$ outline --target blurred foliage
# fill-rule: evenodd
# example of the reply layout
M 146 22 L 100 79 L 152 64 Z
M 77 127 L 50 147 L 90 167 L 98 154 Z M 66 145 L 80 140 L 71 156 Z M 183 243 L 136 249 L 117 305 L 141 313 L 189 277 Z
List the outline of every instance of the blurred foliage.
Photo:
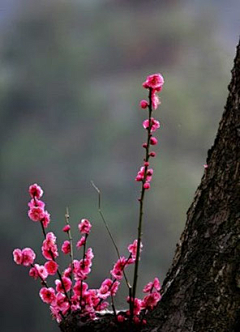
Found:
M 91 185 L 91 179 L 101 189 L 103 211 L 121 252 L 126 254 L 126 247 L 136 236 L 137 231 L 139 186 L 134 179 L 143 157 L 142 144 L 145 138 L 141 123 L 145 116 L 144 111 L 139 110 L 139 100 L 148 97 L 140 85 L 147 75 L 154 72 L 162 72 L 166 81 L 161 97 L 162 104 L 156 117 L 160 119 L 162 127 L 158 134 L 160 144 L 157 148 L 157 158 L 151 163 L 155 171 L 151 189 L 146 198 L 144 233 L 144 248 L 141 267 L 140 289 L 147 282 L 158 275 L 162 280 L 171 262 L 175 245 L 184 226 L 186 212 L 202 174 L 207 150 L 213 141 L 226 99 L 234 48 L 228 52 L 218 34 L 218 24 L 215 1 L 208 2 L 168 1 L 128 1 L 11 1 L 11 7 L 1 16 L 0 121 L 1 153 L 0 177 L 2 224 L 1 222 L 2 245 L 1 265 L 5 273 L 1 283 L 2 321 L 1 331 L 22 332 L 58 331 L 56 324 L 50 320 L 48 307 L 41 302 L 38 296 L 39 285 L 28 277 L 26 269 L 13 265 L 10 252 L 16 247 L 32 246 L 38 253 L 38 261 L 43 262 L 39 249 L 42 239 L 39 226 L 27 219 L 28 186 L 37 181 L 45 191 L 44 200 L 52 217 L 51 229 L 58 235 L 58 244 L 64 240 L 62 232 L 66 205 L 70 208 L 71 221 L 77 241 L 77 223 L 82 218 L 89 218 L 94 226 L 89 242 L 96 253 L 90 283 L 92 287 L 98 287 L 111 268 L 116 256 L 97 211 L 97 194 Z M 124 295 L 118 297 L 118 303 L 124 308 Z

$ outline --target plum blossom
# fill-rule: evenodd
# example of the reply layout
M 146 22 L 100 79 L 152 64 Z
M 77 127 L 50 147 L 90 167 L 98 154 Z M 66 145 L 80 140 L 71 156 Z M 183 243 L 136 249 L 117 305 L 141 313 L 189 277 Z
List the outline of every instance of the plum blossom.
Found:
M 161 103 L 159 97 L 155 92 L 154 89 L 151 94 L 151 103 L 153 110 L 156 110 Z
M 80 281 L 82 280 L 77 280 L 73 288 L 73 291 L 75 295 L 76 296 L 78 297 L 84 294 L 86 293 L 84 292 L 86 292 L 88 288 L 88 284 L 84 282 Z
M 57 279 L 55 280 L 56 290 L 58 292 L 62 292 L 63 294 L 66 290 L 67 293 L 71 288 L 72 283 L 71 279 L 70 279 L 66 277 L 62 277 L 61 280 Z
M 127 302 L 130 303 L 130 301 L 133 302 L 133 314 L 135 315 L 139 315 L 142 307 L 142 300 L 137 298 L 134 298 L 134 302 L 132 298 L 130 299 L 129 295 L 127 298 Z
M 71 252 L 71 248 L 70 241 L 66 240 L 66 242 L 65 240 L 61 248 L 61 249 L 64 254 L 69 254 Z
M 55 291 L 52 287 L 48 288 L 45 287 L 41 288 L 41 289 L 39 293 L 40 297 L 44 303 L 50 304 L 54 302 L 56 297 L 55 295 Z
M 92 260 L 94 256 L 91 248 L 88 248 L 88 249 L 85 254 L 85 258 L 81 259 L 80 261 L 74 260 L 73 263 L 73 272 L 75 280 L 84 280 L 86 279 L 88 274 L 91 272 Z
M 43 196 L 43 191 L 41 187 L 35 183 L 36 184 L 30 185 L 29 189 L 29 193 L 32 198 L 37 198 L 37 199 L 41 198 L 42 194 Z
M 47 228 L 50 222 L 50 214 L 46 211 L 44 211 L 44 214 L 41 220 L 42 224 L 43 224 L 44 228 Z
M 44 265 L 44 266 L 46 269 L 49 275 L 55 275 L 58 269 L 58 265 L 55 261 L 51 260 L 47 261 Z
M 45 205 L 45 204 L 42 200 L 35 198 L 33 200 L 32 198 L 28 204 L 29 208 L 32 209 L 34 207 L 41 207 L 44 211 Z
M 19 265 L 23 264 L 22 263 L 22 250 L 17 248 L 17 250 L 16 248 L 13 252 L 13 258 L 15 263 Z
M 89 234 L 92 226 L 88 219 L 82 219 L 78 226 L 80 233 L 85 234 Z
M 153 118 L 151 118 L 150 123 L 151 128 L 150 132 L 154 132 L 155 131 L 159 128 L 160 128 L 160 122 L 156 120 Z M 146 129 L 150 128 L 149 127 L 149 121 L 147 118 L 145 121 L 144 119 L 143 126 Z
M 30 248 L 24 248 L 23 250 L 19 249 L 15 249 L 13 252 L 13 257 L 16 264 L 21 265 L 28 266 L 32 265 L 36 257 L 36 255 L 32 249 Z
M 161 74 L 159 73 L 156 74 L 153 74 L 148 76 L 146 80 L 143 84 L 143 87 L 148 89 L 150 88 L 155 90 L 159 92 L 159 90 L 160 92 L 164 83 L 164 80 Z
M 144 288 L 143 291 L 144 293 L 151 292 L 155 289 L 156 291 L 160 291 L 161 287 L 160 283 L 158 278 L 155 278 L 153 282 L 149 282 Z
M 137 249 L 138 240 L 136 238 L 133 243 L 128 246 L 128 251 L 129 251 L 131 255 L 131 259 L 132 257 L 135 260 L 136 259 Z M 143 245 L 144 244 L 140 243 L 140 251 L 142 251 Z
M 150 294 L 145 296 L 142 302 L 142 307 L 145 309 L 152 310 L 157 304 L 160 301 L 161 297 L 161 296 L 159 292 L 152 292 L 154 293 L 150 293 Z
M 36 222 L 39 221 L 44 218 L 45 212 L 43 208 L 39 206 L 34 206 L 28 211 L 28 215 L 31 220 Z
M 144 100 L 141 100 L 140 105 L 141 108 L 144 109 L 145 109 L 149 106 L 148 101 Z
M 145 166 L 141 167 L 135 179 L 137 181 L 143 181 L 145 176 L 145 170 L 146 172 L 146 176 L 145 181 L 150 182 L 152 178 L 153 171 L 154 170 L 150 168 L 146 170 L 146 167 L 148 166 Z
M 69 224 L 68 224 L 64 226 L 62 230 L 64 232 L 69 232 L 71 228 Z
M 84 236 L 82 236 L 80 240 L 77 242 L 76 247 L 79 249 L 84 245 L 86 244 L 86 237 Z
M 153 145 L 157 145 L 158 143 L 158 141 L 156 137 L 151 137 L 150 140 L 150 144 Z
M 128 262 L 128 260 L 123 256 L 119 258 L 115 264 L 113 268 L 110 272 L 114 279 L 121 280 L 123 276 L 123 271 Z
M 44 257 L 48 260 L 52 260 L 56 258 L 58 255 L 58 251 L 56 243 L 56 236 L 51 232 L 50 232 L 46 234 L 46 238 L 43 242 L 42 249 L 42 253 Z
M 34 277 L 32 278 L 37 279 L 39 278 L 43 280 L 44 280 L 48 277 L 48 273 L 45 267 L 46 266 L 38 265 L 40 264 L 36 264 L 30 269 L 29 274 L 29 276 Z

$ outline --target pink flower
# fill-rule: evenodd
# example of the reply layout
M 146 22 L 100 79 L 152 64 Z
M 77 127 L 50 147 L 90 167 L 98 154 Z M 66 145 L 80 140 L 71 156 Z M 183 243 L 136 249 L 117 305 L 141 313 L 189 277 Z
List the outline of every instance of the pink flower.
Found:
M 90 231 L 92 226 L 90 222 L 88 222 L 90 221 L 86 219 L 82 219 L 78 226 L 80 233 L 85 234 L 89 234 Z
M 49 275 L 55 275 L 57 271 L 58 267 L 58 265 L 55 261 L 51 260 L 47 261 L 44 265 Z
M 111 294 L 111 295 L 115 296 L 118 290 L 120 283 L 119 281 L 114 281 L 112 285 L 110 290 Z
M 52 287 L 48 288 L 44 287 L 40 290 L 39 294 L 43 302 L 50 304 L 54 302 L 56 297 L 55 295 L 55 291 Z
M 94 256 L 92 248 L 88 248 L 86 254 L 85 255 L 88 260 L 93 261 L 91 260 L 95 257 Z
M 22 253 L 21 249 L 15 249 L 13 252 L 13 258 L 15 263 L 19 265 L 23 264 L 22 263 Z
M 47 228 L 50 222 L 50 214 L 46 211 L 45 210 L 43 218 L 41 220 L 42 224 L 43 222 L 43 227 L 46 228 Z
M 85 236 L 82 236 L 80 240 L 77 242 L 76 246 L 79 250 L 85 243 L 86 245 L 86 240 Z
M 77 281 L 76 282 L 73 288 L 74 293 L 76 296 L 80 296 L 85 294 L 88 288 L 88 284 L 79 280 Z
M 156 154 L 153 150 L 152 152 L 150 152 L 149 156 L 154 157 L 156 156 Z
M 108 286 L 106 285 L 101 285 L 101 286 L 98 291 L 98 297 L 102 299 L 107 299 L 107 296 L 108 298 L 111 294 L 111 293 Z
M 61 248 L 61 249 L 64 254 L 69 254 L 71 251 L 70 241 L 66 240 L 66 242 L 65 240 Z
M 72 271 L 72 267 L 70 266 L 63 271 L 63 276 L 66 277 L 71 278 Z
M 60 292 L 56 294 L 56 296 L 55 300 L 53 304 L 54 307 L 57 312 L 61 311 L 63 315 L 67 312 L 70 306 L 69 301 L 68 303 L 67 297 L 62 293 Z
M 33 277 L 34 279 L 38 279 L 39 277 L 43 280 L 44 280 L 48 277 L 48 273 L 45 267 L 46 266 L 38 265 L 40 264 L 35 264 L 34 267 L 31 268 L 29 272 L 29 276 Z
M 28 214 L 29 218 L 33 221 L 39 221 L 44 218 L 44 210 L 43 208 L 38 206 L 36 206 L 32 207 L 28 212 Z
M 21 264 L 25 266 L 30 266 L 34 261 L 36 257 L 36 255 L 32 249 L 30 248 L 26 248 L 22 250 L 22 262 Z
M 123 276 L 123 270 L 127 264 L 127 259 L 124 257 L 120 257 L 116 263 L 115 264 L 113 268 L 110 272 L 113 277 L 118 280 L 121 280 Z
M 52 260 L 58 256 L 58 251 L 56 243 L 56 236 L 51 232 L 50 232 L 46 234 L 46 238 L 43 242 L 42 249 L 42 253 L 44 257 L 48 260 Z
M 162 104 L 161 103 L 159 98 L 158 95 L 156 95 L 155 91 L 152 91 L 151 98 L 152 107 L 155 111 L 157 109 L 158 105 Z
M 157 130 L 159 127 L 160 129 L 160 125 L 159 121 L 158 121 L 153 118 L 152 117 L 150 122 L 151 124 L 151 130 L 149 131 L 153 132 Z M 146 129 L 150 128 L 149 127 L 149 121 L 147 118 L 143 123 L 143 127 Z
M 138 240 L 136 238 L 133 243 L 128 246 L 128 250 L 131 254 L 133 259 L 135 260 L 136 259 L 137 249 Z M 140 252 L 141 252 L 143 247 L 142 243 L 140 243 Z
M 143 185 L 144 189 L 148 190 L 149 188 L 150 190 L 150 183 L 149 182 L 145 182 Z
M 87 258 L 84 258 L 79 261 L 75 260 L 73 262 L 73 271 L 75 280 L 84 280 L 86 279 L 88 274 L 91 272 L 91 268 L 90 268 L 92 264 L 91 259 Z M 86 254 L 85 257 L 87 256 Z
M 161 298 L 161 294 L 160 296 L 159 292 L 154 292 L 150 294 L 145 296 L 142 302 L 142 306 L 145 310 L 146 309 L 152 310 L 157 304 Z
M 150 140 L 150 144 L 153 145 L 157 145 L 158 141 L 156 137 L 151 137 Z
M 135 179 L 137 181 L 142 181 L 144 179 L 145 171 L 145 167 L 141 167 Z
M 63 293 L 65 288 L 66 293 L 67 292 L 71 289 L 72 282 L 71 279 L 70 279 L 66 277 L 62 277 L 62 282 L 58 279 L 55 280 L 56 287 L 56 291 L 58 292 L 62 292 Z M 64 284 L 64 288 L 63 286 Z
M 64 231 L 62 232 L 69 232 L 70 228 L 71 228 L 69 224 L 68 224 L 64 226 L 62 230 Z
M 41 187 L 35 183 L 36 184 L 30 185 L 29 189 L 29 193 L 32 198 L 37 198 L 37 199 L 41 198 L 42 194 L 43 196 L 43 191 Z
M 135 315 L 139 315 L 141 310 L 142 305 L 142 301 L 140 299 L 136 298 L 134 299 L 133 308 L 133 314 Z M 133 302 L 133 299 L 128 296 L 127 298 L 127 302 L 130 303 L 130 301 Z
M 143 87 L 146 88 L 151 88 L 157 91 L 161 91 L 161 89 L 164 83 L 164 80 L 161 74 L 157 73 L 158 74 L 153 74 L 148 76 L 146 80 L 143 84 Z
M 34 266 L 37 272 L 39 277 L 44 280 L 48 277 L 48 273 L 45 267 L 45 266 L 37 264 L 34 265 Z
M 35 280 L 39 278 L 39 275 L 37 269 L 34 267 L 32 267 L 29 271 L 29 276 L 35 279 Z
M 141 100 L 140 105 L 140 106 L 142 109 L 146 109 L 148 106 L 149 105 L 147 101 L 145 100 Z
M 144 293 L 151 292 L 155 289 L 156 291 L 160 291 L 161 288 L 160 283 L 158 278 L 155 278 L 153 282 L 149 282 L 144 288 L 143 291 Z
M 35 198 L 33 200 L 32 198 L 28 204 L 29 208 L 32 209 L 34 207 L 41 207 L 44 211 L 45 203 L 39 199 Z

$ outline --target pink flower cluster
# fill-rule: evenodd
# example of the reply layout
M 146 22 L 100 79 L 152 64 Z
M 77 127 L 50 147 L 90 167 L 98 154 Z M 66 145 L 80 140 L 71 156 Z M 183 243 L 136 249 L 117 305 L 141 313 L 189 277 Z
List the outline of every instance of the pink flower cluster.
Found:
M 45 207 L 45 203 L 39 199 L 43 196 L 43 189 L 42 191 L 41 187 L 36 184 L 34 184 L 29 187 L 29 193 L 32 199 L 31 200 L 28 204 L 29 208 L 28 215 L 31 220 L 37 222 L 41 222 L 44 228 L 47 228 L 50 222 L 50 214 L 44 209 Z
M 147 131 L 148 137 L 147 142 L 142 145 L 146 150 L 146 156 L 144 160 L 144 166 L 141 167 L 135 179 L 137 181 L 142 182 L 143 188 L 146 189 L 150 189 L 150 182 L 152 178 L 153 170 L 148 168 L 149 166 L 149 161 L 150 157 L 155 157 L 156 155 L 155 151 L 150 151 L 150 146 L 154 146 L 158 144 L 158 139 L 152 135 L 156 130 L 160 128 L 160 122 L 152 117 L 152 111 L 157 109 L 157 108 L 160 103 L 159 97 L 158 97 L 157 93 L 161 91 L 164 83 L 164 80 L 161 74 L 154 74 L 147 77 L 146 81 L 143 83 L 143 87 L 149 90 L 149 101 L 145 100 L 141 100 L 140 106 L 143 110 L 148 108 L 149 112 L 149 118 L 143 121 L 143 126 Z
M 56 237 L 53 232 L 44 233 L 45 238 L 42 244 L 42 255 L 46 260 L 43 265 L 34 262 L 36 255 L 31 248 L 17 249 L 13 250 L 13 258 L 16 264 L 30 267 L 29 274 L 33 279 L 40 279 L 42 286 L 39 293 L 41 299 L 50 306 L 51 313 L 58 323 L 70 312 L 78 310 L 81 317 L 92 319 L 96 318 L 97 312 L 104 310 L 109 304 L 106 300 L 116 295 L 126 267 L 135 263 L 136 259 L 138 241 L 136 240 L 128 246 L 128 250 L 129 254 L 128 258 L 121 256 L 114 265 L 110 272 L 111 278 L 106 278 L 98 289 L 90 289 L 86 281 L 91 270 L 92 262 L 94 255 L 91 247 L 86 248 L 87 238 L 90 232 L 92 226 L 89 220 L 83 218 L 78 225 L 81 237 L 76 246 L 83 249 L 83 257 L 79 260 L 73 259 L 69 266 L 60 274 L 56 260 L 59 254 L 56 242 Z M 160 299 L 160 287 L 157 277 L 153 283 L 148 284 L 143 291 L 149 293 L 143 300 L 135 298 L 133 307 L 134 321 L 137 322 L 140 320 L 139 316 L 143 310 L 148 310 L 153 308 Z M 30 187 L 29 191 L 33 200 L 38 202 L 43 192 L 39 186 L 35 184 Z M 71 251 L 71 244 L 70 240 L 65 240 L 62 245 L 62 252 L 69 255 Z M 59 274 L 53 287 L 48 286 L 47 280 L 49 275 L 55 275 Z M 68 224 L 63 227 L 63 232 L 69 234 L 72 227 Z M 142 242 L 139 249 L 142 250 Z M 121 321 L 120 315 L 117 321 Z M 129 297 L 126 301 L 130 302 Z
M 68 237 L 61 245 L 61 250 L 64 255 L 69 255 L 70 261 L 68 265 L 61 274 L 57 260 L 59 253 L 57 242 L 57 238 L 53 232 L 45 232 L 50 223 L 50 215 L 45 209 L 45 204 L 41 199 L 43 192 L 42 188 L 36 183 L 29 187 L 29 192 L 31 199 L 28 205 L 28 216 L 32 221 L 40 223 L 44 238 L 41 249 L 44 263 L 35 263 L 36 255 L 31 248 L 17 249 L 13 250 L 13 258 L 16 264 L 29 267 L 29 275 L 33 278 L 39 280 L 41 284 L 39 295 L 43 302 L 48 304 L 53 317 L 60 323 L 68 314 L 77 311 L 81 319 L 96 319 L 98 316 L 98 312 L 103 310 L 109 305 L 108 301 L 109 297 L 114 308 L 113 298 L 116 294 L 119 288 L 121 280 L 125 279 L 129 290 L 129 295 L 127 301 L 129 304 L 129 310 L 123 315 L 121 314 L 117 315 L 114 307 L 115 318 L 118 323 L 124 322 L 127 319 L 137 324 L 145 324 L 145 315 L 148 311 L 153 309 L 161 298 L 159 281 L 156 277 L 153 282 L 148 283 L 143 290 L 145 294 L 143 299 L 136 298 L 136 273 L 142 247 L 141 235 L 128 246 L 128 256 L 119 256 L 110 273 L 110 277 L 105 279 L 99 288 L 89 288 L 87 280 L 91 271 L 94 256 L 92 248 L 87 246 L 87 242 L 92 226 L 88 219 L 82 219 L 77 226 L 80 233 L 80 237 L 76 244 L 77 249 L 81 249 L 82 255 L 77 259 L 73 257 L 73 240 L 71 234 L 71 229 L 68 219 L 68 214 L 66 214 L 66 224 L 62 229 L 63 233 Z M 152 178 L 153 172 L 149 162 L 150 157 L 155 157 L 156 153 L 150 150 L 151 147 L 156 145 L 159 141 L 153 135 L 160 127 L 160 122 L 152 116 L 153 109 L 155 111 L 160 103 L 157 93 L 161 91 L 164 81 L 163 77 L 159 74 L 155 74 L 147 77 L 146 81 L 143 83 L 143 87 L 149 90 L 149 101 L 143 100 L 139 103 L 142 109 L 148 109 L 149 113 L 148 119 L 143 121 L 143 127 L 147 132 L 147 141 L 143 145 L 146 152 L 143 165 L 137 173 L 136 180 L 142 183 L 142 192 L 140 200 L 143 200 L 143 194 L 145 189 L 149 189 Z M 126 267 L 135 264 L 134 278 L 132 287 L 126 277 L 125 271 Z M 55 276 L 55 280 L 53 285 L 49 286 L 49 276 Z
M 160 291 L 161 289 L 160 283 L 158 278 L 155 278 L 154 281 L 149 283 L 144 287 L 143 292 L 148 294 L 142 299 L 142 300 L 138 298 L 131 299 L 128 295 L 127 302 L 133 306 L 133 320 L 136 324 L 143 323 L 143 319 L 146 312 L 153 309 L 161 299 Z M 119 314 L 118 319 L 120 323 L 126 319 L 121 315 L 120 316 Z M 126 312 L 127 316 L 131 315 L 130 314 L 130 310 Z M 140 317 L 142 317 L 142 320 L 140 320 Z

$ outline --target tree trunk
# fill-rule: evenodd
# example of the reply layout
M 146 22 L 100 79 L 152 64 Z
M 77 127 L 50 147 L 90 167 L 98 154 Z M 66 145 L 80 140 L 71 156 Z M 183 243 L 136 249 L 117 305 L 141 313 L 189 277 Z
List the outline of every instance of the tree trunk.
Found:
M 213 147 L 209 151 L 207 161 L 208 167 L 196 192 L 194 200 L 187 214 L 187 222 L 176 251 L 172 265 L 163 284 L 163 296 L 158 306 L 147 317 L 148 324 L 144 331 L 149 332 L 240 332 L 240 105 L 240 43 L 239 43 L 232 73 L 232 80 L 229 86 L 229 94 L 225 109 Z M 98 331 L 117 331 L 118 328 L 110 323 L 112 317 L 106 317 L 97 321 L 85 324 L 80 323 L 77 317 L 70 317 L 59 326 L 63 332 Z M 118 331 L 133 331 L 134 328 L 121 327 Z

